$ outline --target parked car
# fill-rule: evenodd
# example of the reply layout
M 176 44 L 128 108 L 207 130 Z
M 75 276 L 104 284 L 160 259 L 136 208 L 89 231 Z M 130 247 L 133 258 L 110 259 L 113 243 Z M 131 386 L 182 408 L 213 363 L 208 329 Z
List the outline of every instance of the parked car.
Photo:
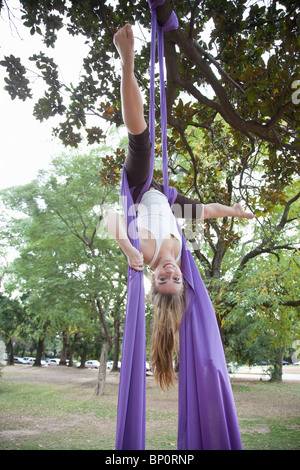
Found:
M 49 366 L 58 366 L 60 362 L 60 359 L 54 358 L 47 360 L 48 367 Z
M 96 368 L 98 369 L 100 365 L 100 362 L 96 360 L 90 360 L 85 362 L 85 367 L 90 368 Z
M 15 364 L 24 364 L 23 359 L 19 357 L 14 357 L 13 360 Z
M 33 364 L 35 360 L 35 358 L 31 357 L 24 357 L 20 360 L 22 361 L 21 363 L 29 365 L 29 364 Z
M 109 361 L 107 361 L 107 370 L 111 371 L 113 367 L 113 361 L 111 360 Z M 117 367 L 120 369 L 121 367 L 121 363 L 119 360 L 118 363 Z
M 33 365 L 35 363 L 36 359 L 34 358 L 29 358 L 28 363 L 29 365 Z M 40 361 L 41 366 L 48 366 L 47 362 L 43 360 Z

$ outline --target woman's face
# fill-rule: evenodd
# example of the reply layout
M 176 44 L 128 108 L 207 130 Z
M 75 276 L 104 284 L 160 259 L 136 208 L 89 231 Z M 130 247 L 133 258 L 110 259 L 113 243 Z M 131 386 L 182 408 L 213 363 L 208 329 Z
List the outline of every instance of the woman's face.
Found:
M 179 267 L 176 262 L 169 259 L 165 259 L 160 261 L 152 275 L 152 278 L 155 283 L 156 287 L 160 292 L 165 294 L 174 293 L 179 293 L 182 291 L 183 283 L 183 278 L 182 273 Z

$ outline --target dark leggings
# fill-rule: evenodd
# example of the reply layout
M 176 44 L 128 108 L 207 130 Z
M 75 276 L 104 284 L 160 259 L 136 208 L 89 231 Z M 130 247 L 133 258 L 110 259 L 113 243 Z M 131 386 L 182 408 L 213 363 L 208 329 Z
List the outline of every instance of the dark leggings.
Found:
M 127 156 L 125 162 L 125 169 L 126 169 L 129 186 L 130 187 L 143 185 L 147 179 L 150 171 L 151 146 L 148 127 L 142 134 L 136 135 L 128 134 L 129 141 L 128 146 L 128 151 Z
M 127 174 L 129 187 L 132 187 L 136 186 L 133 196 L 134 201 L 136 200 L 144 184 L 148 177 L 150 171 L 151 149 L 151 145 L 149 135 L 149 130 L 147 127 L 142 134 L 136 135 L 128 134 L 129 141 L 128 146 L 128 150 L 125 162 L 125 167 Z M 192 219 L 200 218 L 202 210 L 202 204 L 186 197 L 178 193 L 175 203 L 181 207 L 181 214 L 186 216 L 183 218 L 194 218 Z M 152 180 L 151 186 L 160 191 L 163 192 L 163 186 L 154 180 Z

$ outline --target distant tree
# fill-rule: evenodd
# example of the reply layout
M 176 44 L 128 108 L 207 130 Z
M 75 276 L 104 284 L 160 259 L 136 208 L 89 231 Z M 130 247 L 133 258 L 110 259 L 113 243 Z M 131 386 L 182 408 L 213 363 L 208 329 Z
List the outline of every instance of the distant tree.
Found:
M 222 282 L 218 296 L 215 300 L 218 312 L 223 318 L 225 343 L 229 352 L 236 360 L 252 364 L 255 362 L 266 361 L 272 366 L 271 373 L 272 380 L 282 380 L 282 362 L 286 351 L 300 336 L 300 311 L 299 298 L 300 294 L 299 273 L 299 252 L 295 251 L 285 251 L 276 256 L 267 254 L 249 262 L 239 275 L 235 274 L 231 282 Z
M 12 241 L 19 254 L 7 270 L 11 290 L 15 288 L 28 293 L 26 303 L 29 314 L 28 321 L 24 326 L 38 344 L 43 342 L 46 334 L 63 333 L 67 338 L 80 335 L 90 342 L 99 337 L 102 346 L 101 364 L 106 366 L 99 377 L 101 384 L 99 394 L 104 391 L 107 354 L 114 341 L 114 322 L 113 315 L 122 316 L 124 294 L 126 290 L 127 260 L 115 243 L 107 237 L 103 224 L 103 205 L 118 203 L 118 194 L 110 187 L 100 186 L 101 150 L 96 150 L 87 155 L 66 155 L 54 159 L 51 168 L 47 171 L 41 172 L 37 180 L 27 185 L 3 190 L 1 195 L 6 207 L 13 211 L 10 222 L 10 231 L 14 234 Z
M 4 341 L 8 358 L 6 363 L 9 365 L 14 365 L 13 341 L 13 337 L 17 330 L 17 329 L 21 322 L 25 320 L 25 312 L 22 306 L 19 301 L 15 299 L 11 299 L 7 296 L 0 293 L 0 338 Z

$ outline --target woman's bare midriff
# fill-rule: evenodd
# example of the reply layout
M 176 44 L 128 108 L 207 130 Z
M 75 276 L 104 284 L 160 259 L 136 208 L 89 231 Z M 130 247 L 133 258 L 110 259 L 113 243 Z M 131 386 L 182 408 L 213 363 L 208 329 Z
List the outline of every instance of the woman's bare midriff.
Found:
M 148 265 L 152 260 L 155 252 L 156 246 L 156 241 L 151 232 L 144 228 L 140 228 L 139 231 L 140 245 L 141 251 L 144 257 L 144 262 Z M 180 242 L 170 233 L 170 237 L 163 240 L 160 251 L 165 251 L 167 247 L 167 249 L 174 253 L 175 260 L 178 256 L 180 251 Z M 156 262 L 153 267 L 155 269 Z M 159 253 L 157 259 L 159 259 Z

